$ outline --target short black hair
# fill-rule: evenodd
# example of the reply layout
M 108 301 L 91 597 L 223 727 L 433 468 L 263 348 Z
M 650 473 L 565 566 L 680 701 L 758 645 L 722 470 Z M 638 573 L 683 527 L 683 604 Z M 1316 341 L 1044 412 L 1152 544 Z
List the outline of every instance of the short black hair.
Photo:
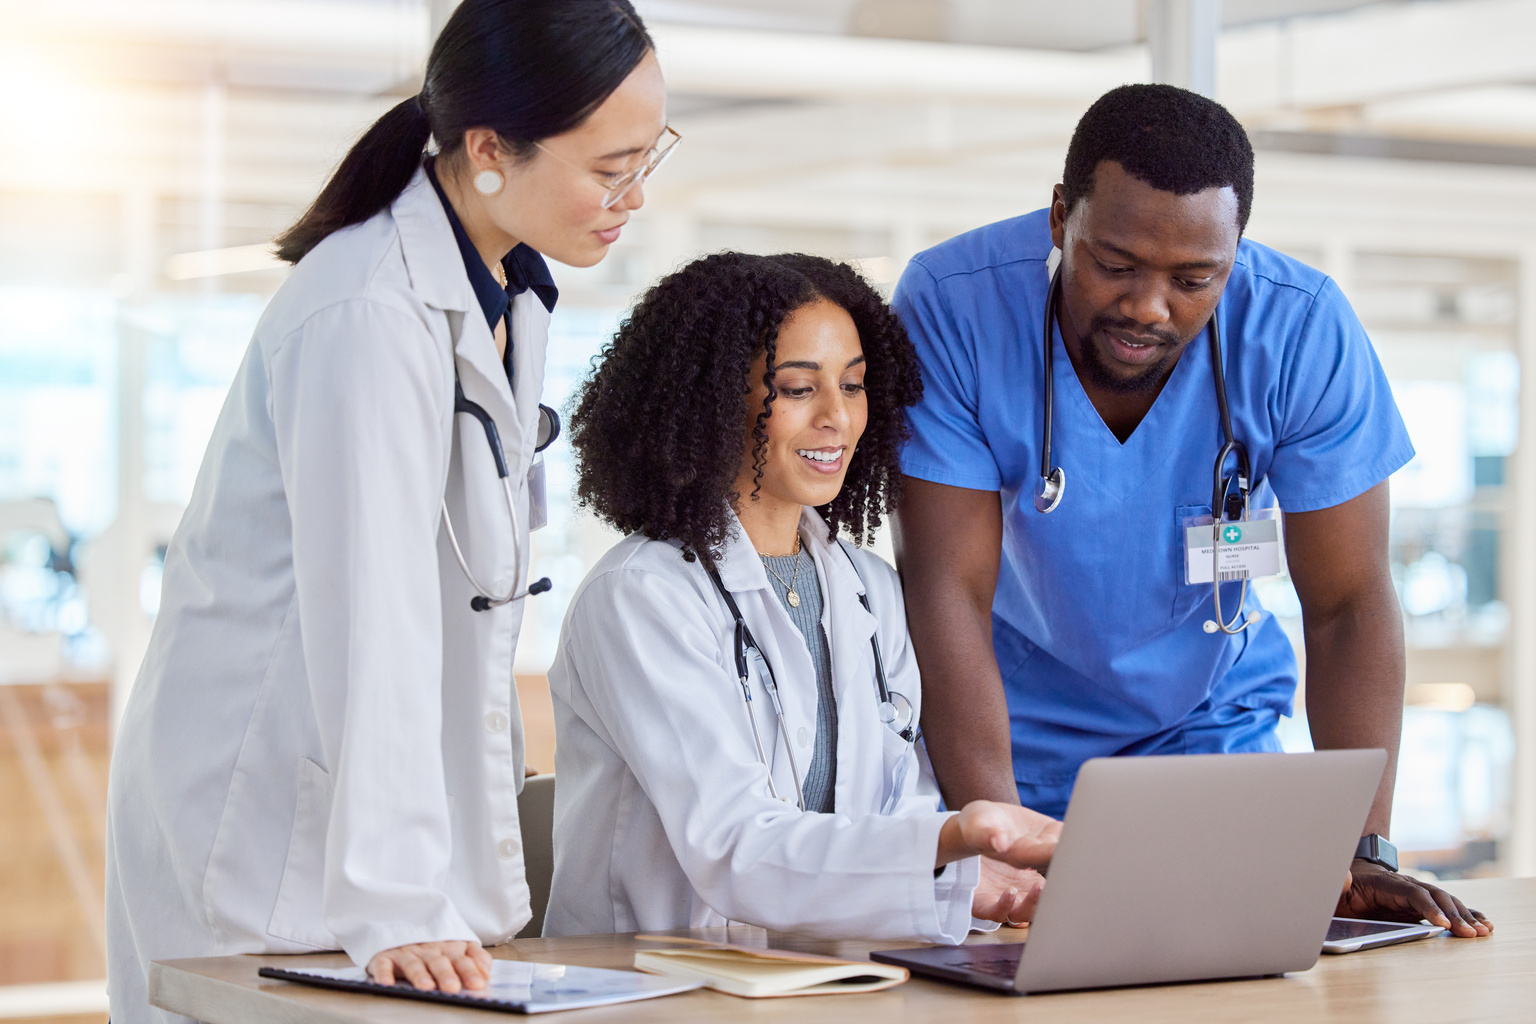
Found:
M 1211 188 L 1232 187 L 1238 200 L 1238 227 L 1245 231 L 1252 205 L 1254 172 L 1253 148 L 1244 128 L 1226 108 L 1205 96 L 1167 84 L 1134 84 L 1117 87 L 1100 97 L 1079 120 L 1068 148 L 1063 175 L 1063 197 L 1067 212 L 1093 192 L 1095 170 L 1102 161 L 1116 161 L 1128 174 L 1160 190 L 1185 196 Z
M 681 542 L 685 554 L 713 561 L 729 536 L 732 505 L 743 497 L 734 488 L 750 441 L 760 483 L 767 439 L 764 425 L 772 414 L 775 348 L 781 324 L 796 310 L 822 297 L 844 309 L 856 325 L 866 363 L 867 423 L 837 497 L 818 509 L 834 536 L 844 527 L 860 545 L 893 507 L 901 485 L 900 450 L 909 433 L 904 411 L 922 397 L 916 352 L 900 321 L 877 292 L 850 266 L 802 253 L 760 256 L 729 252 L 703 257 L 662 279 L 643 296 L 603 351 L 574 401 L 570 441 L 578 459 L 576 493 L 581 504 L 621 531 Z M 762 380 L 769 390 L 751 430 L 746 429 L 751 370 L 757 355 L 766 351 L 768 367 Z

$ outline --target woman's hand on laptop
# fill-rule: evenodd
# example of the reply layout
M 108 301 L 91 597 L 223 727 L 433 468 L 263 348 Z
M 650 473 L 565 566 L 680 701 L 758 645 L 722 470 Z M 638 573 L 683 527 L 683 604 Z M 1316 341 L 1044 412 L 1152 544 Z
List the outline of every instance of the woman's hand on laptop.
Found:
M 1013 867 L 983 856 L 980 860 L 980 878 L 973 897 L 972 913 L 974 917 L 1016 927 L 1024 927 L 1032 919 L 1046 880 L 1040 873 L 1032 869 Z
M 977 800 L 969 803 L 946 820 L 940 831 L 935 866 L 941 867 L 950 862 L 978 855 L 1017 867 L 1042 870 L 1049 864 L 1060 836 L 1061 822 L 1024 807 L 997 802 Z
M 1482 913 L 1468 908 L 1458 899 L 1446 891 L 1405 874 L 1394 872 L 1371 862 L 1357 859 L 1354 863 L 1335 912 L 1337 916 L 1407 922 L 1416 922 L 1422 919 L 1435 926 L 1447 928 L 1453 936 L 1468 938 L 1487 936 L 1494 927 Z
M 368 964 L 368 974 L 378 983 L 390 986 L 404 980 L 422 991 L 440 990 L 451 995 L 464 989 L 479 990 L 484 988 L 491 974 L 492 956 L 477 942 L 455 940 L 411 944 L 385 950 L 375 955 Z

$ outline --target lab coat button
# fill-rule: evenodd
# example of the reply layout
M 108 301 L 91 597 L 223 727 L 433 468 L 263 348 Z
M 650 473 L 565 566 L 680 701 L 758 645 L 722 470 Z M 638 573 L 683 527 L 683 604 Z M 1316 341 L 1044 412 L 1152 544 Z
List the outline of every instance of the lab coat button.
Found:
M 809 745 L 810 739 L 809 730 L 803 726 L 798 729 L 797 738 L 798 744 L 803 748 Z
M 508 716 L 499 711 L 492 711 L 485 716 L 484 721 L 487 731 L 494 733 L 500 733 L 506 730 L 509 723 Z
M 520 843 L 516 840 L 509 838 L 500 841 L 497 845 L 497 850 L 499 857 L 505 860 L 509 860 L 517 857 L 520 851 Z

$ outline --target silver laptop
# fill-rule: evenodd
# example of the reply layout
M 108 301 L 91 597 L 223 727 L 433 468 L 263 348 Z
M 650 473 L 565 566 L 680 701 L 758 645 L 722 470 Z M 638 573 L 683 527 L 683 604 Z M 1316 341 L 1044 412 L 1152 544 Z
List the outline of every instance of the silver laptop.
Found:
M 910 968 L 913 972 L 1018 993 L 1272 975 L 1310 969 L 1320 955 L 1353 853 L 1385 766 L 1385 750 L 1372 749 L 1292 754 L 1244 754 L 1103 758 L 1083 764 L 1027 943 L 989 944 L 876 952 L 871 959 Z

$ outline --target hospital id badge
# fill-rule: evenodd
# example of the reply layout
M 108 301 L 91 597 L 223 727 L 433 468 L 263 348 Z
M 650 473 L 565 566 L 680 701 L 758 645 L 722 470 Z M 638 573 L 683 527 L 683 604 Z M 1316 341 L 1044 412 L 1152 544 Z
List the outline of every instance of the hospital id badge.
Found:
M 529 498 L 529 529 L 530 533 L 547 525 L 548 518 L 547 494 L 544 459 L 540 456 L 534 459 L 527 478 Z
M 1183 522 L 1183 540 L 1186 584 L 1211 584 L 1218 578 L 1222 583 L 1277 575 L 1282 571 L 1283 543 L 1281 512 L 1277 507 L 1254 511 L 1249 519 L 1220 522 L 1213 544 L 1213 518 L 1207 515 L 1186 518 Z

